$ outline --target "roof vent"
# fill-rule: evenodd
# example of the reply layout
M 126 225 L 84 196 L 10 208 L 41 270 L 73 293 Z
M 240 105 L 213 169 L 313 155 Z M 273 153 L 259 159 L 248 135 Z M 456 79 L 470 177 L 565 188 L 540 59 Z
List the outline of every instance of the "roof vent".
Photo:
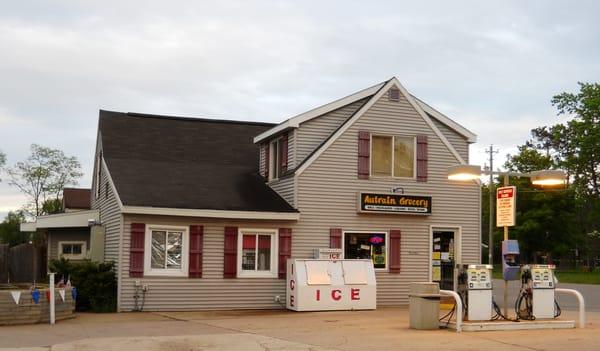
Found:
M 400 100 L 400 90 L 396 88 L 391 88 L 388 92 L 390 101 L 396 101 L 396 102 Z

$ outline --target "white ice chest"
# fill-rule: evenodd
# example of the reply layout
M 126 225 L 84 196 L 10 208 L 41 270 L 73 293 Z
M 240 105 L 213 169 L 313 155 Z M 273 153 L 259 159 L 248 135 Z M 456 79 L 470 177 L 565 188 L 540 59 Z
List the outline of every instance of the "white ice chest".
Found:
M 303 259 L 287 259 L 287 290 L 286 307 L 291 310 L 298 311 L 323 311 L 346 310 L 369 310 L 376 309 L 376 280 L 374 268 L 372 261 L 367 259 L 337 260 Z

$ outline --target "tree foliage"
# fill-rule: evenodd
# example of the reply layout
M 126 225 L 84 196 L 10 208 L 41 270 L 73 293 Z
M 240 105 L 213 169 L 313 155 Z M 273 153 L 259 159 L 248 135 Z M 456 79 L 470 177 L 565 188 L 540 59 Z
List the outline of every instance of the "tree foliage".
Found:
M 77 184 L 77 179 L 82 176 L 81 165 L 75 157 L 66 156 L 63 151 L 42 146 L 35 144 L 31 144 L 31 155 L 24 161 L 16 163 L 13 167 L 8 169 L 8 173 L 10 178 L 10 184 L 16 187 L 29 198 L 29 202 L 25 207 L 25 211 L 30 215 L 36 217 L 40 215 L 47 214 L 44 210 L 44 205 L 48 200 L 59 199 L 65 186 Z
M 4 166 L 6 162 L 6 156 L 1 150 L 0 153 L 0 171 L 2 171 Z M 1 182 L 1 177 L 0 180 Z
M 567 189 L 541 191 L 532 187 L 527 179 L 515 179 L 511 180 L 518 187 L 517 222 L 514 232 L 521 244 L 522 251 L 531 257 L 546 256 L 565 256 L 573 252 L 582 252 L 592 256 L 600 254 L 593 249 L 600 248 L 600 236 L 595 234 L 600 232 L 600 84 L 579 83 L 579 93 L 562 93 L 553 97 L 552 104 L 556 107 L 559 116 L 564 115 L 572 118 L 565 123 L 539 127 L 532 130 L 532 138 L 519 148 L 519 154 L 509 155 L 505 166 L 508 170 L 525 173 L 535 170 L 550 169 L 561 169 L 567 172 L 570 185 Z
M 28 236 L 24 233 L 20 232 L 20 224 L 25 221 L 25 217 L 22 212 L 18 211 L 19 212 L 9 212 L 4 220 L 0 225 L 0 242 L 2 243 L 9 244 L 10 247 L 27 242 Z

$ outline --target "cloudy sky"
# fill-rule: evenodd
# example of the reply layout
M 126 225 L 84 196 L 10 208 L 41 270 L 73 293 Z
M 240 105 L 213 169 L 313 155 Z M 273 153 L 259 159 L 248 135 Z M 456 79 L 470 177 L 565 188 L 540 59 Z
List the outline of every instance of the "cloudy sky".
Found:
M 395 76 L 415 95 L 478 134 L 479 142 L 472 147 L 472 163 L 484 164 L 484 148 L 493 143 L 500 149 L 498 164 L 528 138 L 530 128 L 560 122 L 549 101 L 555 93 L 577 90 L 577 81 L 600 82 L 600 20 L 600 3 L 596 1 L 379 1 L 364 2 L 336 1 L 188 1 L 1 1 L 0 21 L 0 150 L 7 154 L 9 166 L 27 156 L 31 142 L 61 149 L 81 160 L 85 173 L 79 185 L 90 186 L 94 143 L 99 109 L 275 122 Z M 26 199 L 7 184 L 6 176 L 0 176 L 0 220 L 8 210 L 19 209 Z

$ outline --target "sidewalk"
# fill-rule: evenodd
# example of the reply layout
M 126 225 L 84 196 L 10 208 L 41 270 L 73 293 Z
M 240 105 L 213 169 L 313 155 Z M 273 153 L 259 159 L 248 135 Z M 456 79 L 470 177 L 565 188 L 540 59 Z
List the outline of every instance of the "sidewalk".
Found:
M 79 314 L 78 318 L 60 322 L 54 326 L 38 325 L 0 327 L 0 348 L 28 347 L 37 350 L 58 350 L 152 350 L 357 350 L 373 349 L 418 350 L 434 351 L 441 348 L 445 351 L 456 350 L 563 350 L 597 350 L 600 343 L 600 313 L 589 312 L 587 329 L 550 330 L 507 332 L 484 332 L 456 333 L 448 330 L 420 331 L 408 329 L 408 310 L 400 308 L 382 308 L 375 311 L 302 313 L 282 311 L 210 312 L 131 313 L 111 314 Z M 575 319 L 577 314 L 573 311 L 564 311 L 564 318 Z

